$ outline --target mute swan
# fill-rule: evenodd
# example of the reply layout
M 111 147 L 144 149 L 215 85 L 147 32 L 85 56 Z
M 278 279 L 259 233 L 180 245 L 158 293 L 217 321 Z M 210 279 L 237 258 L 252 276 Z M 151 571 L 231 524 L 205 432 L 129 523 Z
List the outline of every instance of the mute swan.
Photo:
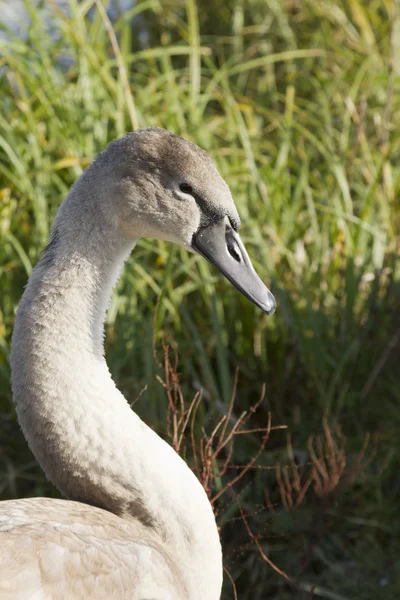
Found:
M 219 600 L 222 582 L 222 561 L 220 541 L 212 509 L 201 484 L 182 459 L 133 412 L 111 378 L 103 355 L 103 326 L 109 298 L 124 263 L 138 239 L 145 236 L 170 241 L 201 254 L 217 266 L 239 290 L 270 315 L 275 309 L 275 300 L 255 272 L 237 232 L 240 222 L 230 191 L 207 153 L 188 141 L 156 127 L 129 134 L 111 143 L 77 180 L 58 212 L 48 245 L 30 277 L 16 317 L 11 356 L 13 394 L 19 421 L 30 447 L 48 477 L 69 500 L 37 498 L 0 502 L 0 599 L 42 599 Z

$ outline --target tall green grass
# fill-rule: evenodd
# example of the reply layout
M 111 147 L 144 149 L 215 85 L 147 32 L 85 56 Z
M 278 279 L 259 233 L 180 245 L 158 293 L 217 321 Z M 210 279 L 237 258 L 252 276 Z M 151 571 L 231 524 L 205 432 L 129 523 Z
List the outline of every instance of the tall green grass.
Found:
M 30 19 L 25 40 L 9 31 L 0 39 L 0 300 L 0 493 L 3 498 L 55 493 L 36 466 L 18 429 L 11 401 L 8 358 L 15 311 L 28 276 L 46 241 L 57 208 L 74 180 L 109 141 L 138 126 L 158 125 L 191 139 L 210 152 L 230 186 L 242 217 L 242 236 L 262 277 L 271 284 L 280 305 L 274 318 L 265 318 L 203 260 L 160 242 L 141 240 L 115 292 L 107 321 L 107 357 L 115 379 L 130 402 L 147 386 L 136 410 L 162 434 L 165 430 L 166 403 L 153 354 L 153 339 L 167 342 L 178 351 L 182 386 L 188 398 L 201 386 L 206 391 L 201 413 L 205 424 L 225 410 L 231 396 L 235 370 L 240 371 L 235 408 L 238 414 L 258 399 L 263 381 L 267 383 L 266 405 L 257 414 L 255 426 L 265 426 L 267 409 L 271 411 L 273 424 L 287 424 L 298 463 L 309 461 L 308 437 L 322 433 L 322 419 L 340 426 L 347 439 L 346 460 L 352 465 L 368 431 L 376 438 L 376 456 L 325 502 L 311 488 L 299 509 L 285 510 L 274 470 L 254 470 L 239 498 L 266 553 L 295 579 L 292 586 L 267 566 L 240 523 L 236 499 L 228 494 L 221 505 L 226 562 L 242 599 L 310 597 L 310 589 L 320 598 L 395 598 L 400 594 L 399 551 L 399 476 L 400 383 L 396 359 L 400 343 L 399 192 L 400 185 L 399 14 L 398 2 L 313 0 L 212 2 L 141 0 L 121 15 L 96 2 L 70 0 L 68 11 L 61 11 L 53 0 L 44 3 L 46 11 L 24 0 Z M 285 432 L 275 430 L 259 463 L 270 466 L 289 463 Z M 253 438 L 241 438 L 233 457 L 238 465 L 248 461 L 257 445 Z M 262 509 L 267 488 L 275 511 Z M 225 598 L 233 597 L 227 580 Z

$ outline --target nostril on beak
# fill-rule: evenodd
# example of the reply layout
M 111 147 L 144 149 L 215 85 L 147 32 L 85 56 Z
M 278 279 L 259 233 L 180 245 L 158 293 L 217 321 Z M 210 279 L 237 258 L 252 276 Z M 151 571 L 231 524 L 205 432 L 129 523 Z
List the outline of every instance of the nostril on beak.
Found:
M 228 251 L 233 258 L 239 263 L 242 261 L 242 257 L 239 246 L 237 244 L 234 240 L 228 238 L 227 243 L 227 247 Z

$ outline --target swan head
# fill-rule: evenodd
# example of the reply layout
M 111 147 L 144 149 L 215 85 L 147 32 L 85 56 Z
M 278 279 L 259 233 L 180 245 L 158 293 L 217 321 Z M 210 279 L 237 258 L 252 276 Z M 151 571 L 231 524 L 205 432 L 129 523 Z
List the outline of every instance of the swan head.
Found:
M 117 214 L 119 231 L 124 237 L 135 240 L 141 237 L 148 237 L 174 242 L 191 251 L 200 253 L 212 263 L 246 296 L 268 314 L 272 314 L 276 306 L 275 299 L 256 273 L 238 233 L 240 226 L 240 219 L 229 188 L 208 153 L 189 141 L 159 128 L 153 127 L 132 132 L 111 143 L 98 157 L 93 165 L 97 173 L 101 172 L 102 185 L 100 196 L 112 211 L 111 219 Z

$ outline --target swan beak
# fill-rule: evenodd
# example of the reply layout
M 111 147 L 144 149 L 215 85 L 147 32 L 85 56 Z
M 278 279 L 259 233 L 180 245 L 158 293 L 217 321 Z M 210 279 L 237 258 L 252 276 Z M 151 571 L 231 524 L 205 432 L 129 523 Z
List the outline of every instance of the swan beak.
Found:
M 256 273 L 239 235 L 231 226 L 229 219 L 226 217 L 216 223 L 200 228 L 194 235 L 192 239 L 192 248 L 202 255 L 218 268 L 227 279 L 245 296 L 264 311 L 267 315 L 271 315 L 275 312 L 276 306 L 275 298 Z

